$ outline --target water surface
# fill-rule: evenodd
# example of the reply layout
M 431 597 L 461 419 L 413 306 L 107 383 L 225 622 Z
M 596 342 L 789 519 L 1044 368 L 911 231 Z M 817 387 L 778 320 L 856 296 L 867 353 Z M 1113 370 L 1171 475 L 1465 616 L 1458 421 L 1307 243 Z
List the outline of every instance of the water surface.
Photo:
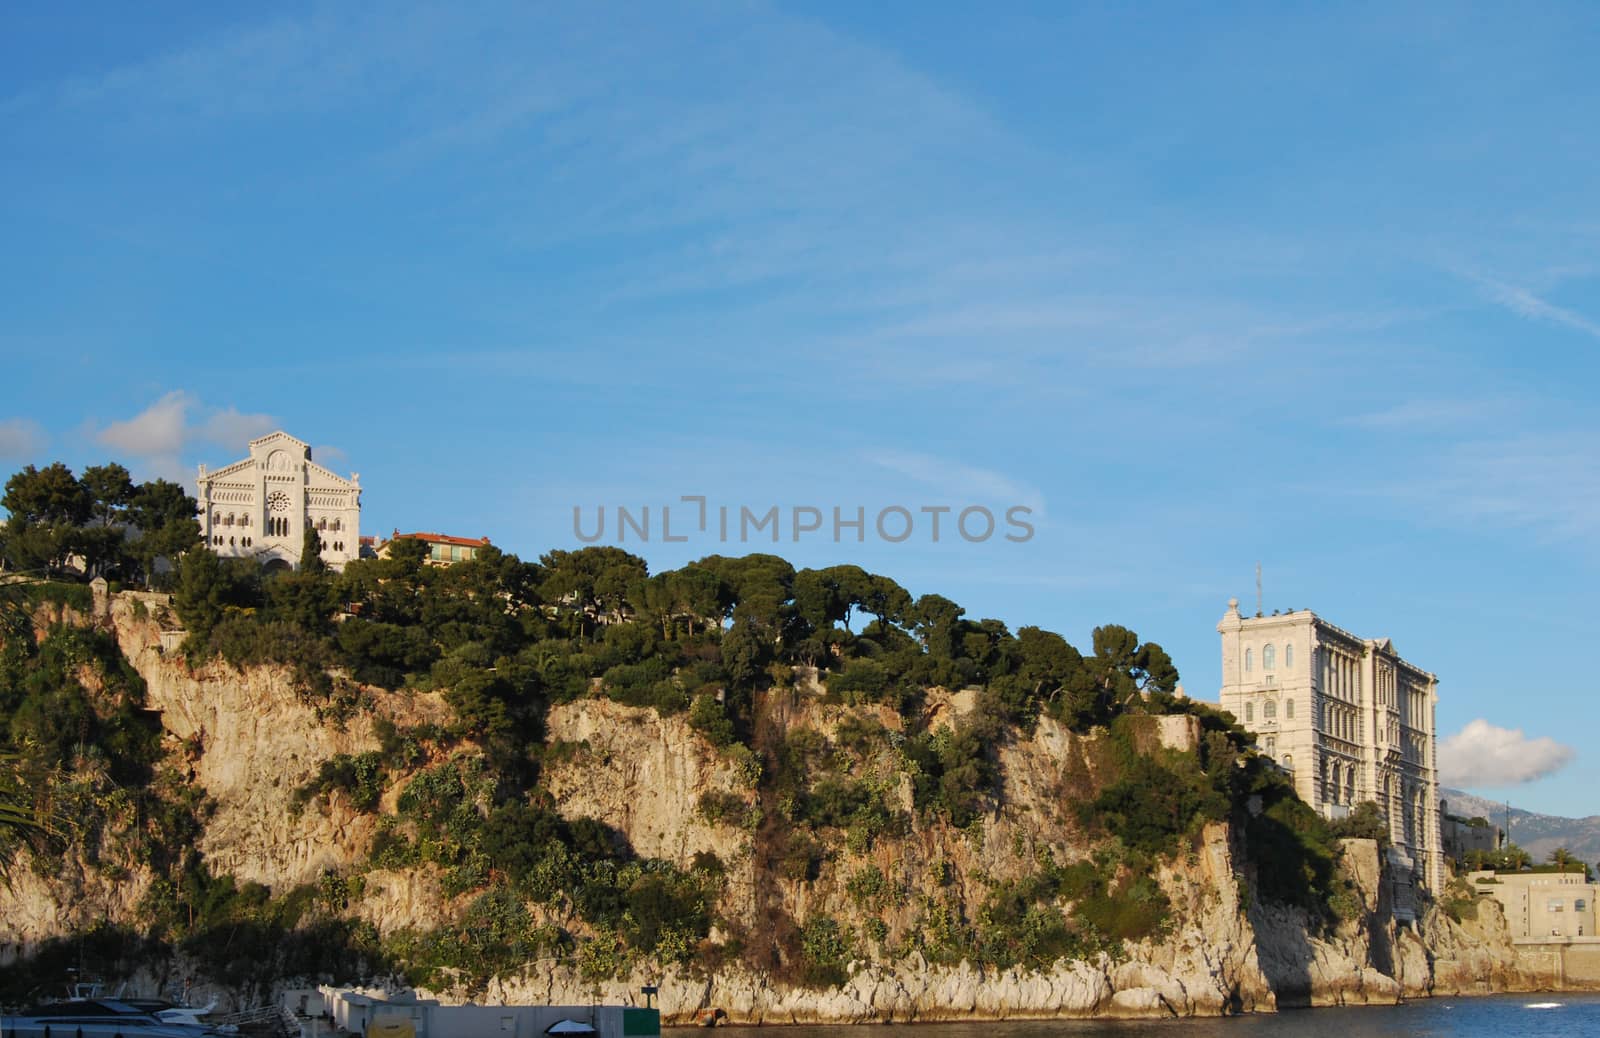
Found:
M 1424 999 L 1396 1006 L 1309 1009 L 1221 1019 L 1134 1021 L 1021 1021 L 903 1024 L 887 1029 L 882 1025 L 782 1027 L 781 1038 L 869 1038 L 939 1038 L 1190 1038 L 1483 1038 L 1595 1038 L 1600 1035 L 1600 994 L 1543 994 Z M 775 1028 L 728 1027 L 715 1029 L 716 1038 L 775 1038 Z M 1560 1003 L 1557 1009 L 1531 1009 L 1534 1003 Z M 687 1031 L 674 1030 L 678 1038 L 687 1038 Z

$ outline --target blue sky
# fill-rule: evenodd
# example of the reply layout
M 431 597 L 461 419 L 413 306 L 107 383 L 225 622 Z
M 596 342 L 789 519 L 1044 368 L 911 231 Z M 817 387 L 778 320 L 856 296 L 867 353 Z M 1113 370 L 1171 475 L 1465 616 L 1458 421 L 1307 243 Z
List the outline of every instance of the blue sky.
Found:
M 935 5 L 925 4 L 501 5 L 9 5 L 0 37 L 0 466 L 121 459 L 140 475 L 182 476 L 241 457 L 246 437 L 279 426 L 318 446 L 318 459 L 363 476 L 365 533 L 418 527 L 481 536 L 527 556 L 575 543 L 572 509 L 669 504 L 690 493 L 736 507 L 1030 506 L 1036 533 L 1026 544 L 910 541 L 632 544 L 659 569 L 714 552 L 777 550 L 805 566 L 852 561 L 1010 623 L 1050 626 L 1085 646 L 1094 625 L 1119 621 L 1170 648 L 1193 695 L 1215 696 L 1218 620 L 1230 594 L 1250 603 L 1260 560 L 1270 609 L 1309 607 L 1440 674 L 1443 733 L 1486 720 L 1453 746 L 1479 793 L 1562 814 L 1599 814 L 1600 756 L 1585 725 L 1600 685 L 1589 662 L 1600 527 L 1600 200 L 1598 15 L 1592 6 L 1289 5 Z

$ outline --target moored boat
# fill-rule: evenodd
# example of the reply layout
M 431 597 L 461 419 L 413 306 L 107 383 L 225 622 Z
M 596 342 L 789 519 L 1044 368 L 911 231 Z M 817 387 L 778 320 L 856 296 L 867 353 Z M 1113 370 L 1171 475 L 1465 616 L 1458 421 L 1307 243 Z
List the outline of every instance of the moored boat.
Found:
M 16 1014 L 0 1017 L 0 1038 L 198 1038 L 222 1033 L 202 1024 L 190 1022 L 169 1022 L 140 1007 L 118 999 L 102 998 L 77 998 L 33 1006 Z

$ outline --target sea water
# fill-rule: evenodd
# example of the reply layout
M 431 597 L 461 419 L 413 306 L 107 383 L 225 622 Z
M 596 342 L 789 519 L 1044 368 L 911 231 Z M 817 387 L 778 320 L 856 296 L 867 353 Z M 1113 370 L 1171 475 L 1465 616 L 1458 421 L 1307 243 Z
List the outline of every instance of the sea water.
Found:
M 1396 1006 L 1306 1009 L 1228 1018 L 1139 1021 L 1011 1021 L 960 1023 L 841 1026 L 799 1026 L 776 1029 L 781 1038 L 867 1038 L 869 1031 L 873 1038 L 1134 1038 L 1349 1038 L 1565 1038 L 1600 1038 L 1600 995 L 1543 994 L 1423 999 Z M 774 1038 L 775 1028 L 717 1028 L 717 1038 Z

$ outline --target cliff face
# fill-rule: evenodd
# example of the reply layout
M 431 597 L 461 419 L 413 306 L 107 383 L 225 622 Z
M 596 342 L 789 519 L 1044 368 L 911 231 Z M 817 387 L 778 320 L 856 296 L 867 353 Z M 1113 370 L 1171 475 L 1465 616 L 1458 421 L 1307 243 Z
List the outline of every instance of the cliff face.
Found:
M 269 665 L 240 671 L 217 659 L 195 670 L 178 653 L 163 650 L 160 626 L 149 609 L 136 609 L 137 596 L 123 594 L 106 603 L 101 622 L 109 622 L 123 652 L 146 681 L 148 707 L 159 712 L 186 780 L 207 797 L 207 817 L 199 846 L 214 872 L 280 890 L 315 881 L 326 872 L 342 872 L 366 860 L 378 816 L 356 810 L 345 795 L 333 794 L 326 804 L 294 810 L 291 798 L 332 757 L 375 750 L 374 720 L 384 718 L 399 725 L 446 722 L 450 712 L 438 695 L 367 690 L 365 707 L 334 724 L 299 694 L 290 668 Z M 382 930 L 435 925 L 449 913 L 431 873 L 384 873 L 359 910 Z M 394 791 L 389 791 L 387 806 L 393 809 Z
M 700 855 L 715 854 L 725 873 L 713 938 L 817 918 L 880 920 L 881 932 L 860 942 L 837 987 L 802 986 L 738 960 L 636 966 L 628 977 L 596 982 L 561 964 L 493 978 L 485 996 L 508 1001 L 629 1000 L 645 982 L 658 984 L 665 1022 L 684 1022 L 718 1009 L 732 1022 L 845 1022 L 1023 1017 L 1192 1015 L 1273 1010 L 1280 1005 L 1391 1002 L 1402 996 L 1500 990 L 1539 982 L 1518 969 L 1504 925 L 1491 904 L 1465 925 L 1430 910 L 1416 933 L 1396 929 L 1383 902 L 1376 846 L 1350 840 L 1343 865 L 1358 894 L 1360 912 L 1331 933 L 1321 933 L 1299 912 L 1249 900 L 1249 877 L 1230 827 L 1215 823 L 1152 877 L 1171 905 L 1170 924 L 1154 937 L 1044 969 L 986 969 L 936 956 L 925 937 L 930 910 L 947 903 L 973 915 L 995 885 L 1027 878 L 1044 857 L 1063 862 L 1091 859 L 1096 849 L 1073 808 L 1094 790 L 1105 761 L 1100 742 L 1043 719 L 1035 732 L 998 748 L 1003 790 L 996 807 L 966 829 L 920 822 L 862 843 L 826 837 L 827 867 L 806 876 L 774 869 L 772 830 L 737 812 L 707 818 L 706 795 L 756 808 L 759 798 L 738 762 L 715 750 L 679 717 L 588 698 L 551 709 L 542 784 L 566 819 L 593 818 L 623 833 L 636 853 L 689 869 Z M 331 723 L 297 693 L 290 673 L 277 667 L 237 671 L 217 661 L 196 671 L 162 646 L 162 632 L 148 603 L 126 594 L 96 608 L 147 685 L 147 700 L 167 732 L 168 759 L 209 804 L 198 846 L 215 872 L 284 889 L 364 864 L 382 811 L 393 811 L 399 783 L 391 784 L 377 813 L 359 812 L 342 792 L 295 812 L 291 798 L 331 757 L 376 750 L 375 717 L 406 725 L 445 722 L 449 711 L 438 696 L 373 691 L 345 723 Z M 48 877 L 23 867 L 0 892 L 1 938 L 19 947 L 106 921 L 134 926 L 151 876 L 137 868 L 111 879 L 101 870 L 70 860 Z M 366 870 L 364 886 L 346 910 L 386 935 L 461 918 L 465 899 L 444 897 L 434 869 Z M 769 693 L 759 708 L 771 729 L 785 736 L 808 730 L 829 741 L 855 711 L 822 703 L 802 678 L 796 688 Z M 1149 737 L 1168 749 L 1193 750 L 1200 732 L 1192 717 L 1156 718 Z M 928 703 L 936 724 L 957 722 L 971 701 L 935 691 Z M 887 893 L 867 907 L 849 881 L 872 868 L 884 877 Z M 910 815 L 912 786 L 903 776 L 889 781 L 885 797 Z M 900 719 L 884 710 L 873 717 L 893 741 Z

